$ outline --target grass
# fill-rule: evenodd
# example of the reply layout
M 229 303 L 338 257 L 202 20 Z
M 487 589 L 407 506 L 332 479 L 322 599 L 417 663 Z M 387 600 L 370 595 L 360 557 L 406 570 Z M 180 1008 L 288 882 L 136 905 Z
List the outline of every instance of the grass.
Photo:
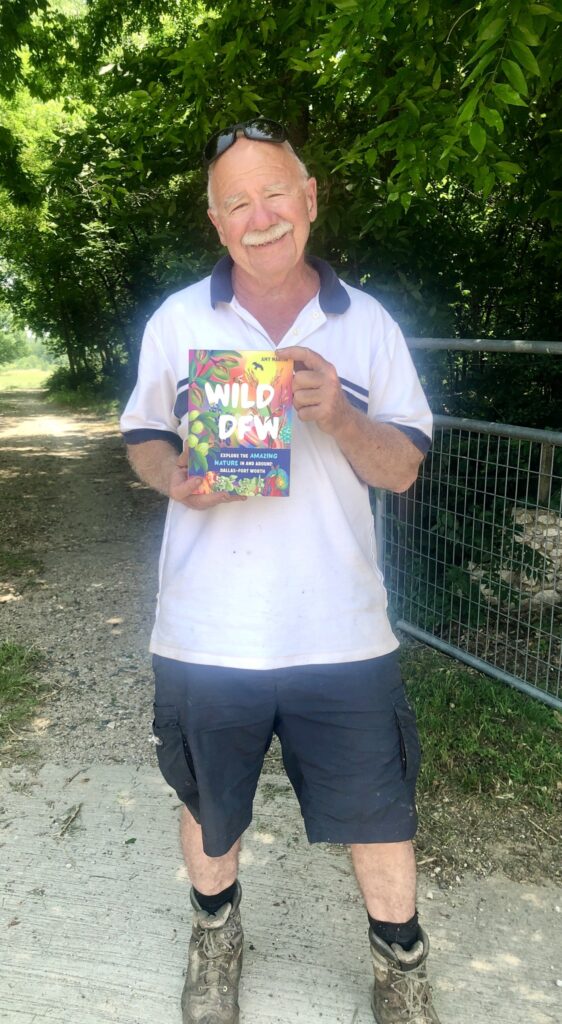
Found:
M 26 576 L 31 577 L 44 570 L 44 564 L 38 557 L 29 552 L 15 552 L 0 549 L 0 573 L 10 576 Z
M 69 386 L 70 370 L 63 365 L 52 364 L 44 368 L 21 366 L 22 360 L 0 367 L 0 391 L 7 391 L 46 388 L 46 399 L 51 405 L 64 409 L 88 412 L 99 415 L 118 415 L 128 397 L 128 392 L 119 397 L 116 392 L 115 384 L 107 381 L 83 381 L 73 386 Z
M 401 662 L 409 696 L 416 711 L 423 750 L 423 761 L 419 783 L 421 794 L 439 787 L 465 794 L 476 794 L 496 800 L 511 800 L 549 812 L 554 810 L 561 797 L 560 784 L 562 777 L 562 715 L 557 711 L 503 684 L 463 666 L 444 655 L 422 646 L 406 644 L 402 647 Z
M 124 403 L 113 396 L 104 395 L 103 390 L 85 385 L 81 385 L 74 389 L 63 387 L 46 395 L 46 400 L 53 406 L 74 411 L 85 411 L 101 415 L 118 415 Z M 0 391 L 9 391 L 45 388 L 54 371 L 52 366 L 46 369 L 23 367 L 12 364 L 0 370 Z
M 14 643 L 5 642 L 0 644 L 0 739 L 4 739 L 34 713 L 44 688 L 43 684 L 35 676 L 42 662 L 38 653 Z
M 118 415 L 123 404 L 113 397 L 106 397 L 88 388 L 79 387 L 75 390 L 67 389 L 58 390 L 49 394 L 46 399 L 52 406 L 70 410 L 85 411 L 101 415 Z
M 52 370 L 46 369 L 29 368 L 9 367 L 11 368 L 0 369 L 0 391 L 5 390 L 22 390 L 39 388 L 43 387 Z

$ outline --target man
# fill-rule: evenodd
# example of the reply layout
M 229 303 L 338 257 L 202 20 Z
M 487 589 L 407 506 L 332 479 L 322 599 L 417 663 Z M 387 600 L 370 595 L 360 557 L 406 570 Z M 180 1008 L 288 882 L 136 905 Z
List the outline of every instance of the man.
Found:
M 400 331 L 375 299 L 343 284 L 327 264 L 304 255 L 310 227 L 317 215 L 316 184 L 292 150 L 281 125 L 261 119 L 229 127 L 212 138 L 205 151 L 209 172 L 209 216 L 228 252 L 208 278 L 169 297 L 147 324 L 140 358 L 138 382 L 121 421 L 132 465 L 141 479 L 170 498 L 161 555 L 157 616 L 151 642 L 156 679 L 154 732 L 161 771 L 183 801 L 181 839 L 192 890 L 194 924 L 182 1003 L 184 1024 L 234 1024 L 239 1020 L 238 987 L 242 957 L 238 857 L 241 835 L 251 821 L 252 802 L 264 756 L 275 731 L 281 741 L 285 767 L 299 800 L 309 840 L 348 844 L 370 921 L 369 933 L 375 976 L 372 1008 L 378 1024 L 438 1022 L 424 970 L 429 940 L 418 924 L 415 902 L 415 860 L 411 841 L 416 829 L 414 790 L 420 760 L 415 719 L 404 695 L 376 552 L 367 485 L 403 491 L 411 485 L 430 442 L 431 416 Z M 190 348 L 257 350 L 276 348 L 295 362 L 291 495 L 286 500 L 246 499 L 228 494 L 198 494 L 199 480 L 187 478 L 182 443 L 188 431 L 185 391 Z

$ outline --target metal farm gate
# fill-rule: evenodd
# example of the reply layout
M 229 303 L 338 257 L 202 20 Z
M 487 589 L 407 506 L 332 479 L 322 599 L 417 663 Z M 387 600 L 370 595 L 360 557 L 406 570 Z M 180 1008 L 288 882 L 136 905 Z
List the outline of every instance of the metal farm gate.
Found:
M 558 708 L 562 708 L 562 433 L 437 415 L 433 443 L 415 485 L 404 495 L 377 492 L 375 511 L 381 563 L 397 628 L 469 665 Z M 562 343 L 466 341 L 442 339 L 409 339 L 409 347 L 562 354 Z

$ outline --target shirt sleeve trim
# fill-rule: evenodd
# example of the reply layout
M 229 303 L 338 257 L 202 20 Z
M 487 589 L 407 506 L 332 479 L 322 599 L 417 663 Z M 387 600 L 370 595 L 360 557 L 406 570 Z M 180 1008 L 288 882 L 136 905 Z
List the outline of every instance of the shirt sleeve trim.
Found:
M 390 421 L 388 421 L 390 425 L 404 433 L 421 452 L 425 456 L 430 449 L 432 441 L 425 433 L 417 428 L 402 424 Z
M 355 407 L 360 411 L 364 413 L 368 413 L 368 403 L 357 396 L 350 391 L 344 386 L 341 387 L 345 395 L 347 400 L 351 405 Z
M 362 395 L 368 398 L 369 396 L 369 390 L 362 387 L 342 377 L 338 377 L 342 386 L 357 392 L 358 395 Z
M 125 442 L 129 445 L 134 445 L 143 443 L 152 440 L 162 440 L 171 443 L 181 454 L 183 447 L 181 438 L 173 432 L 159 429 L 142 428 L 122 432 Z

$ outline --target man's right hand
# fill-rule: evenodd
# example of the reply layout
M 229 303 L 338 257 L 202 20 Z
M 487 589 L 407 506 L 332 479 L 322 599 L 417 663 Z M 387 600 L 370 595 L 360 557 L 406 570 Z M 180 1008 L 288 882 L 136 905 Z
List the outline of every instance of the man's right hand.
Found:
M 220 504 L 246 500 L 245 497 L 228 492 L 212 493 L 196 493 L 202 486 L 203 479 L 199 477 L 188 478 L 186 471 L 188 456 L 187 450 L 178 457 L 176 449 L 166 440 L 149 440 L 139 444 L 128 446 L 128 457 L 132 467 L 139 478 L 150 487 L 170 498 L 194 510 L 203 511 Z
M 186 469 L 188 462 L 188 453 L 186 449 L 179 457 L 171 474 L 169 486 L 169 497 L 194 510 L 203 511 L 214 507 L 220 504 L 246 500 L 246 497 L 228 492 L 222 492 L 206 494 L 196 493 L 202 484 L 202 477 L 187 478 Z

